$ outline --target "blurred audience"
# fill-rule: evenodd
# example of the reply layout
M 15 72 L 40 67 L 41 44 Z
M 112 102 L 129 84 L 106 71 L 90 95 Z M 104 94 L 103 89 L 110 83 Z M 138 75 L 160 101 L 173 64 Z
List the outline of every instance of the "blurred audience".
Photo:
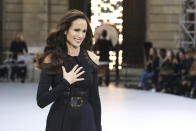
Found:
M 151 48 L 149 52 L 149 56 L 148 61 L 146 67 L 147 67 L 145 71 L 141 74 L 139 82 L 138 87 L 143 87 L 143 89 L 154 89 L 158 92 L 168 93 L 185 96 L 187 97 L 196 98 L 196 51 L 192 48 L 187 48 L 186 51 L 184 49 L 180 48 L 178 49 L 176 55 L 172 49 L 168 49 L 162 48 L 159 51 L 159 57 L 156 52 L 157 52 L 155 48 Z M 156 76 L 155 74 L 156 71 Z

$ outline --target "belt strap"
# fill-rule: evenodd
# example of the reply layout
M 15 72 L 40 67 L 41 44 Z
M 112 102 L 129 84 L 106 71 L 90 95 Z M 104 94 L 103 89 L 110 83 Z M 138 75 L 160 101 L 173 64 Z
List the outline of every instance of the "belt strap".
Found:
M 65 97 L 84 97 L 88 98 L 88 96 L 89 96 L 87 91 L 79 91 L 77 92 L 65 91 L 64 94 Z

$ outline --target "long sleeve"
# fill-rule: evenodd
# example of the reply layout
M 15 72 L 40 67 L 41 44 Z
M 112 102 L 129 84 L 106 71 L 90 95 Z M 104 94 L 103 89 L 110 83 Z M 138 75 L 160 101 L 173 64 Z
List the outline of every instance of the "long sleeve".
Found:
M 51 103 L 56 100 L 59 96 L 63 95 L 63 92 L 68 89 L 69 89 L 70 84 L 64 79 L 63 80 L 59 82 L 59 84 L 54 87 L 50 90 L 49 89 L 52 83 L 55 76 L 56 75 L 50 75 L 43 72 L 41 72 L 40 79 L 37 92 L 37 103 L 40 108 L 43 108 Z
M 98 70 L 95 70 L 93 73 L 93 85 L 91 89 L 90 90 L 90 98 L 89 100 L 92 106 L 94 111 L 95 121 L 97 129 L 97 131 L 101 131 L 102 130 L 101 125 L 101 106 L 99 94 L 98 85 Z
M 157 70 L 159 66 L 159 59 L 160 58 L 156 57 L 154 62 L 153 63 L 152 68 L 153 70 Z
M 24 45 L 24 47 L 23 47 L 26 53 L 28 53 L 28 49 L 25 41 L 23 41 Z

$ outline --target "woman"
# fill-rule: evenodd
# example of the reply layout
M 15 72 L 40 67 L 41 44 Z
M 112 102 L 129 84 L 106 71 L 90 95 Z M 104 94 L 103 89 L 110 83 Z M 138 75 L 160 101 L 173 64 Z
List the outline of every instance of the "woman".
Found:
M 181 83 L 183 87 L 185 90 L 185 96 L 196 97 L 196 51 L 194 52 L 193 53 L 193 58 L 194 60 L 189 70 L 189 72 L 187 76 L 185 78 Z
M 142 86 L 146 89 L 150 88 L 149 87 L 149 83 L 151 83 L 148 81 L 152 79 L 154 83 L 155 82 L 153 78 L 155 77 L 153 76 L 157 76 L 159 64 L 159 58 L 157 54 L 157 52 L 155 48 L 150 48 L 149 53 L 149 57 L 147 63 L 146 71 L 141 74 L 140 79 L 138 85 L 139 88 L 143 87 Z
M 177 59 L 179 68 L 179 72 L 181 76 L 182 80 L 185 74 L 186 75 L 187 74 L 186 69 L 186 64 L 185 53 L 184 49 L 180 48 L 178 52 L 177 53 Z
M 17 55 L 24 54 L 24 52 L 28 53 L 28 49 L 26 43 L 23 39 L 23 34 L 21 33 L 17 33 L 15 38 L 11 43 L 10 51 L 13 53 L 13 59 L 17 59 Z
M 43 53 L 37 57 L 37 67 L 41 69 L 41 75 L 38 87 L 37 96 L 37 105 L 43 108 L 53 102 L 50 111 L 48 115 L 46 127 L 46 131 L 101 131 L 101 107 L 98 89 L 98 77 L 97 79 L 98 71 L 98 57 L 88 50 L 90 50 L 92 46 L 92 31 L 90 26 L 89 21 L 85 14 L 77 10 L 71 10 L 66 13 L 57 25 L 54 31 L 50 33 L 47 39 L 47 44 L 45 48 Z
M 168 76 L 166 76 L 166 80 L 170 80 L 171 82 L 172 84 L 167 85 L 167 87 L 172 87 L 173 92 L 171 93 L 178 95 L 184 95 L 185 93 L 185 89 L 182 85 L 181 87 L 181 82 L 184 80 L 186 75 L 187 75 L 186 66 L 185 53 L 184 49 L 180 48 L 179 48 L 177 53 L 173 60 L 172 61 L 172 70 L 173 70 L 172 74 L 172 78 L 171 81 Z
M 175 56 L 174 52 L 170 49 L 167 50 L 163 48 L 163 49 L 160 50 L 160 55 L 162 59 L 160 69 L 159 78 L 158 78 L 159 80 L 157 88 L 157 91 L 169 93 L 173 93 L 174 91 L 174 69 L 173 71 L 174 66 L 173 62 L 175 58 Z
M 22 55 L 29 52 L 28 51 L 27 45 L 23 38 L 23 34 L 21 33 L 17 33 L 15 38 L 11 43 L 10 52 L 12 52 L 12 59 L 11 80 L 14 81 L 15 81 L 16 76 L 17 78 L 21 78 L 21 82 L 24 83 L 26 76 L 27 68 L 25 64 L 25 61 L 23 60 L 21 60 L 17 57 L 20 55 Z

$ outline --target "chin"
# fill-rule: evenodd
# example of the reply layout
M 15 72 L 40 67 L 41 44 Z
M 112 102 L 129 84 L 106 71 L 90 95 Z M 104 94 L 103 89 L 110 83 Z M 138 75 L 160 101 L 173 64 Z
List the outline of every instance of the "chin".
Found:
M 76 44 L 72 45 L 76 48 L 79 48 L 81 46 L 81 42 L 80 44 Z

